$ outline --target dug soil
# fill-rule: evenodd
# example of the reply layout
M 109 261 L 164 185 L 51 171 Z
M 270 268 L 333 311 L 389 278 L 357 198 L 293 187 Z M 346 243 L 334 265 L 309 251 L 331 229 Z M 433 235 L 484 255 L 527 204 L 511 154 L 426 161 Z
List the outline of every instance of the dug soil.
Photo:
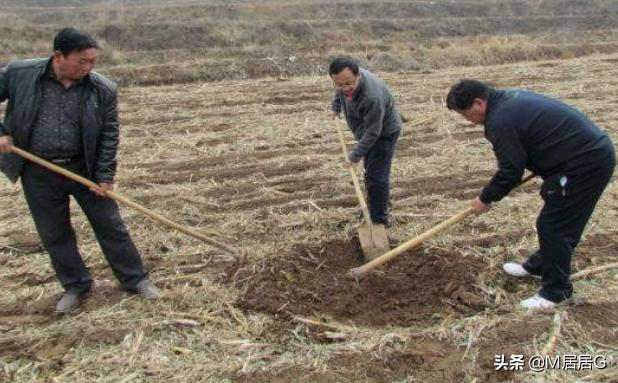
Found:
M 485 306 L 485 299 L 474 286 L 476 274 L 487 265 L 482 261 L 471 257 L 464 257 L 453 251 L 433 248 L 429 249 L 421 248 L 403 254 L 378 270 L 370 273 L 358 283 L 349 276 L 349 269 L 362 265 L 362 256 L 358 242 L 335 241 L 318 246 L 299 246 L 289 255 L 266 260 L 249 267 L 234 267 L 227 271 L 228 282 L 244 289 L 244 293 L 237 304 L 241 309 L 270 314 L 276 317 L 329 317 L 343 323 L 368 326 L 431 324 L 447 317 L 462 317 L 481 313 Z

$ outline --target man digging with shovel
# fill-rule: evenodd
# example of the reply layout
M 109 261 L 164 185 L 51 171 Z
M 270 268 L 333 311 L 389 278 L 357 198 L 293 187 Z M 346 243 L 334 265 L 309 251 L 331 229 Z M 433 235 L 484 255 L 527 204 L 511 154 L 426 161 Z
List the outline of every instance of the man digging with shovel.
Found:
M 97 43 L 90 35 L 72 28 L 65 28 L 55 36 L 53 57 L 31 60 L 15 61 L 0 70 L 0 102 L 8 100 L 4 121 L 0 125 L 0 168 L 13 183 L 21 177 L 22 187 L 39 235 L 65 293 L 56 305 L 56 312 L 66 314 L 76 308 L 91 288 L 93 281 L 78 251 L 75 234 L 70 221 L 69 196 L 73 196 L 84 212 L 92 226 L 104 254 L 123 288 L 136 292 L 145 298 L 152 299 L 159 297 L 159 292 L 149 279 L 143 267 L 140 255 L 128 233 L 115 202 L 102 196 L 113 189 L 119 133 L 117 114 L 117 87 L 104 77 L 92 71 L 97 59 Z M 24 148 L 54 164 L 78 174 L 96 183 L 92 189 L 35 164 L 24 160 L 14 153 L 19 148 Z
M 615 165 L 614 147 L 610 138 L 581 112 L 557 100 L 528 91 L 518 90 L 499 90 L 491 88 L 480 81 L 464 79 L 453 86 L 447 96 L 447 107 L 457 112 L 470 122 L 484 125 L 485 137 L 492 143 L 498 164 L 498 170 L 471 205 L 478 214 L 488 211 L 491 203 L 499 201 L 518 185 L 525 168 L 542 177 L 541 195 L 544 205 L 537 219 L 537 231 L 540 247 L 522 265 L 515 263 L 506 263 L 503 268 L 507 274 L 518 277 L 541 276 L 542 286 L 539 293 L 521 302 L 522 307 L 533 310 L 551 308 L 572 296 L 573 288 L 570 279 L 572 254 L 594 209 L 596 204 L 612 176 Z
M 353 170 L 354 166 L 362 159 L 365 171 L 365 182 L 368 198 L 370 229 L 372 224 L 390 226 L 388 207 L 389 203 L 390 173 L 391 166 L 397 140 L 401 131 L 401 117 L 392 95 L 385 83 L 370 72 L 361 67 L 351 58 L 340 57 L 332 61 L 329 68 L 329 74 L 336 88 L 335 95 L 331 105 L 332 118 L 337 118 L 343 112 L 347 124 L 358 141 L 346 158 L 346 165 Z M 372 231 L 372 237 L 377 235 L 373 232 L 381 229 L 375 227 Z M 382 226 L 380 235 L 386 236 Z

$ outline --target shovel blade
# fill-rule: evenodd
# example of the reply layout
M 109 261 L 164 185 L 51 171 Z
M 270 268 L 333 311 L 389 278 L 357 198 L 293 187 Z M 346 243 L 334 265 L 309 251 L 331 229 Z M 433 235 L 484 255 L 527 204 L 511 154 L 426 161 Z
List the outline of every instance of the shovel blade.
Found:
M 357 229 L 362 252 L 366 260 L 370 261 L 390 250 L 389 242 L 386 230 L 384 224 L 373 224 L 371 228 L 367 223 L 362 223 Z

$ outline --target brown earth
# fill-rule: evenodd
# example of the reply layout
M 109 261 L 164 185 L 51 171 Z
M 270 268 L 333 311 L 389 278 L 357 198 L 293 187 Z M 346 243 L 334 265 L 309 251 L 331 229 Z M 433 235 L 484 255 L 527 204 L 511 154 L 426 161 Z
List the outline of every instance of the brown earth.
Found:
M 497 355 L 505 355 L 506 360 L 509 360 L 511 355 L 519 355 L 530 356 L 535 353 L 528 347 L 536 342 L 546 342 L 546 333 L 551 329 L 551 320 L 549 316 L 533 316 L 521 318 L 500 321 L 497 325 L 481 334 L 480 339 L 474 347 L 479 350 L 476 362 L 478 369 L 476 376 L 484 382 L 492 382 L 505 381 L 516 378 L 518 372 L 500 370 L 499 372 L 495 370 L 494 362 Z
M 289 255 L 262 262 L 250 268 L 232 268 L 227 272 L 229 282 L 245 287 L 246 291 L 237 305 L 245 310 L 263 312 L 279 317 L 327 315 L 344 322 L 372 326 L 398 325 L 405 326 L 421 323 L 429 324 L 449 316 L 461 317 L 476 314 L 485 308 L 486 303 L 481 294 L 473 287 L 477 273 L 486 266 L 483 262 L 470 257 L 464 258 L 455 252 L 437 249 L 419 249 L 407 252 L 376 272 L 371 273 L 357 284 L 348 274 L 349 269 L 360 265 L 362 259 L 358 243 L 337 241 L 319 246 L 299 246 Z
M 589 333 L 592 340 L 607 345 L 614 345 L 618 344 L 618 319 L 616 319 L 616 313 L 618 309 L 618 302 L 612 302 L 610 303 L 586 303 L 569 308 L 568 313 L 570 319 L 577 322 L 585 328 Z
M 575 271 L 582 270 L 588 267 L 600 265 L 618 261 L 618 232 L 608 232 L 606 233 L 599 233 L 588 235 L 581 242 L 576 249 L 573 258 L 573 268 Z

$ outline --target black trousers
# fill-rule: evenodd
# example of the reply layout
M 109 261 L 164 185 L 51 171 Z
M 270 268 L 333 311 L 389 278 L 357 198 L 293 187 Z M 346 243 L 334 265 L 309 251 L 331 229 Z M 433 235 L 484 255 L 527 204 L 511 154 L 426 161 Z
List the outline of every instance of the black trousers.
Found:
M 70 221 L 69 196 L 73 196 L 89 220 L 101 248 L 116 277 L 124 288 L 133 290 L 140 281 L 146 277 L 139 252 L 132 241 L 119 213 L 118 206 L 113 200 L 98 196 L 82 185 L 34 164 L 27 164 L 21 176 L 24 193 L 38 233 L 44 247 L 50 255 L 52 265 L 61 284 L 65 290 L 79 293 L 88 291 L 92 284 L 92 279 L 79 253 L 75 234 Z M 82 160 L 63 166 L 71 171 L 84 175 L 85 165 Z
M 365 182 L 368 198 L 369 211 L 372 222 L 377 223 L 387 223 L 388 219 L 388 209 L 390 193 L 390 179 L 391 167 L 397 140 L 400 134 L 400 130 L 388 136 L 380 137 L 366 155 L 364 159 L 365 177 Z
M 572 253 L 579 242 L 586 225 L 599 199 L 612 176 L 615 166 L 615 157 L 613 145 L 610 140 L 606 139 L 607 143 L 604 150 L 599 150 L 566 164 L 560 171 L 545 178 L 541 190 L 544 205 L 537 219 L 537 231 L 539 242 L 539 248 L 522 266 L 530 273 L 542 276 L 542 287 L 538 295 L 553 302 L 559 302 L 571 297 L 573 290 L 572 283 L 570 282 Z

